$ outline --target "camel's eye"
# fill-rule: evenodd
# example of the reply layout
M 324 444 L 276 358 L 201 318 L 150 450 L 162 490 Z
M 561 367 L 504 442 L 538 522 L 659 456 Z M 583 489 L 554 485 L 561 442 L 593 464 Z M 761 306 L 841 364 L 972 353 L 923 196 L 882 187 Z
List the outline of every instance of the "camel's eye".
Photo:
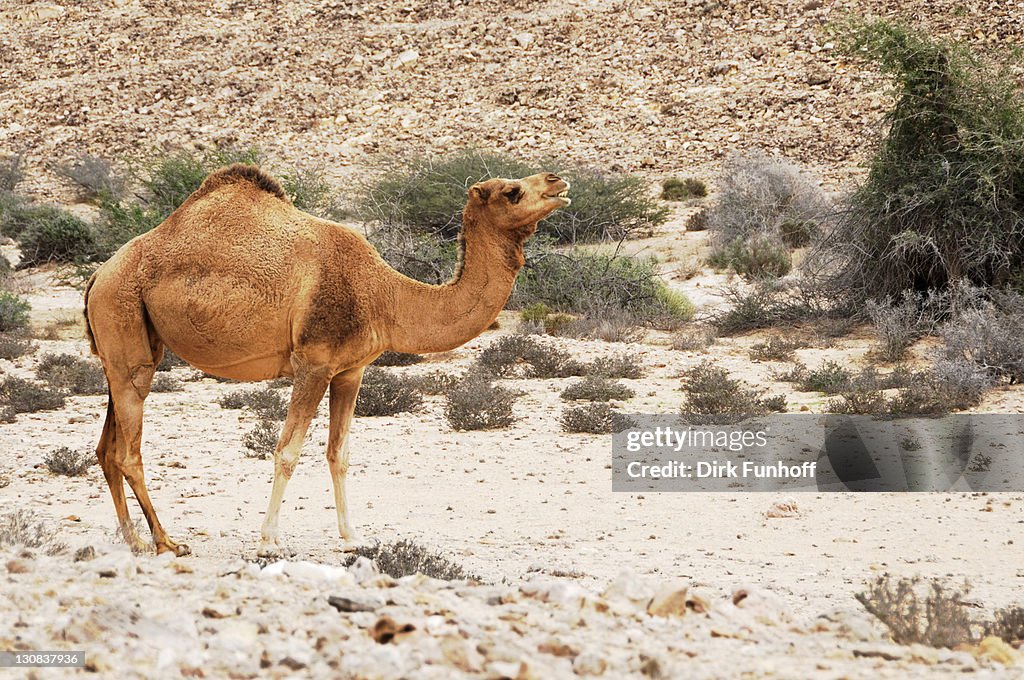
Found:
M 521 187 L 515 186 L 510 189 L 504 192 L 504 194 L 512 204 L 516 204 L 521 200 L 522 196 L 522 192 Z

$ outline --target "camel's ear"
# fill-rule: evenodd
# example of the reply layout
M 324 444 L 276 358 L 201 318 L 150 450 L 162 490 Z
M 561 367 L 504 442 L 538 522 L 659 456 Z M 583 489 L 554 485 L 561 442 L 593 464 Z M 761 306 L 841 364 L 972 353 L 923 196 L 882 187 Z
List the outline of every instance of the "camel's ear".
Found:
M 470 196 L 482 203 L 487 203 L 490 197 L 490 189 L 478 183 L 474 185 L 470 188 Z

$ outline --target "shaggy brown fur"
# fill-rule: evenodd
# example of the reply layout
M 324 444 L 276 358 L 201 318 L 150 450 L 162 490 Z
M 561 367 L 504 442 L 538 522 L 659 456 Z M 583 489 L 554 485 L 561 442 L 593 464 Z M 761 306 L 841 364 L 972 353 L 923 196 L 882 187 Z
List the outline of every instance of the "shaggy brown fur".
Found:
M 129 519 L 122 481 L 128 481 L 148 521 L 158 552 L 189 553 L 188 547 L 170 540 L 157 518 L 145 486 L 141 453 L 143 405 L 165 346 L 197 368 L 212 374 L 245 381 L 293 376 L 293 390 L 288 414 L 276 449 L 274 479 L 268 511 L 261 532 L 260 554 L 279 555 L 278 516 L 286 484 L 296 465 L 306 431 L 326 390 L 330 392 L 330 423 L 327 456 L 334 486 L 340 535 L 347 542 L 353 538 L 345 506 L 344 482 L 348 465 L 347 436 L 364 367 L 386 350 L 413 353 L 446 351 L 463 344 L 490 326 L 503 306 L 523 261 L 523 243 L 536 230 L 536 222 L 570 200 L 556 195 L 569 185 L 554 175 L 542 174 L 518 180 L 495 179 L 472 186 L 464 213 L 462 266 L 451 282 L 436 287 L 409 279 L 390 268 L 358 232 L 299 211 L 284 198 L 279 184 L 253 166 L 236 165 L 213 173 L 165 222 L 123 247 L 93 275 L 86 289 L 85 311 L 90 345 L 101 360 L 110 386 L 108 413 L 97 451 L 121 525 L 130 543 L 140 544 Z

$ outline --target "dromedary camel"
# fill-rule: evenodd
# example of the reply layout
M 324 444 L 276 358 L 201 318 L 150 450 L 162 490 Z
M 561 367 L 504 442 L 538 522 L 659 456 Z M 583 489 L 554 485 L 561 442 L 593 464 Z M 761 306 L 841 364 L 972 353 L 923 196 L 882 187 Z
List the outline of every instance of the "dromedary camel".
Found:
M 173 541 L 161 526 L 145 487 L 141 449 L 143 405 L 165 346 L 197 368 L 217 376 L 250 382 L 291 375 L 293 387 L 288 414 L 275 451 L 273 485 L 258 553 L 279 556 L 278 516 L 285 488 L 295 468 L 308 427 L 325 392 L 330 388 L 327 457 L 333 482 L 340 536 L 349 546 L 354 538 L 346 511 L 345 478 L 348 465 L 347 437 L 364 368 L 385 350 L 413 353 L 445 352 L 473 339 L 493 322 L 506 301 L 523 262 L 523 243 L 535 232 L 538 221 L 568 203 L 568 183 L 548 172 L 518 180 L 492 179 L 471 186 L 464 213 L 459 268 L 450 283 L 434 286 L 415 281 L 391 269 L 360 233 L 294 208 L 277 182 L 254 166 L 237 164 L 212 173 L 197 190 L 159 226 L 127 243 L 92 276 L 85 293 L 85 318 L 92 351 L 100 357 L 110 386 L 107 413 L 97 452 L 125 538 L 134 548 L 143 545 L 129 519 L 123 482 L 126 477 L 147 519 L 158 552 L 190 553 L 187 545 Z

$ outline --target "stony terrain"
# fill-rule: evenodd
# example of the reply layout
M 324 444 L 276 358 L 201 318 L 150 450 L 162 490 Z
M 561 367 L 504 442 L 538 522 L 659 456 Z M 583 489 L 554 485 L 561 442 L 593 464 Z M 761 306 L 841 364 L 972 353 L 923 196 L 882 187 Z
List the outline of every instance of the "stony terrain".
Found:
M 507 431 L 456 433 L 446 424 L 439 396 L 414 413 L 358 420 L 353 428 L 349 503 L 357 531 L 388 543 L 407 538 L 440 551 L 481 578 L 481 584 L 381 577 L 367 562 L 343 567 L 325 459 L 326 413 L 317 416 L 286 498 L 280 526 L 295 558 L 261 569 L 252 559 L 271 480 L 271 462 L 246 458 L 241 439 L 255 422 L 251 413 L 222 410 L 216 400 L 237 386 L 193 378 L 191 369 L 178 368 L 185 391 L 150 396 L 144 444 L 149 489 L 165 526 L 196 553 L 188 559 L 129 554 L 113 536 L 113 509 L 99 468 L 75 479 L 52 475 L 42 461 L 55 446 L 90 450 L 100 431 L 105 397 L 71 397 L 63 410 L 22 415 L 0 428 L 0 507 L 33 510 L 70 546 L 59 556 L 7 548 L 0 555 L 0 648 L 85 649 L 98 677 L 505 677 L 792 678 L 1021 677 L 1021 653 L 987 646 L 952 651 L 896 644 L 852 597 L 879 573 L 972 581 L 971 607 L 983 614 L 1021 600 L 1021 494 L 662 494 L 612 494 L 607 436 L 562 434 L 558 422 L 565 380 L 517 380 L 519 421 Z M 833 190 L 855 177 L 887 103 L 880 79 L 869 67 L 840 55 L 823 27 L 852 11 L 910 15 L 932 30 L 990 48 L 1024 38 L 1024 12 L 1013 3 L 788 1 L 756 3 L 709 0 L 664 3 L 596 0 L 379 3 L 119 0 L 59 4 L 0 0 L 0 153 L 24 153 L 27 177 L 17 190 L 39 200 L 71 204 L 80 197 L 55 168 L 85 153 L 121 160 L 157 148 L 235 143 L 260 145 L 277 164 L 321 163 L 338 185 L 381 169 L 391 157 L 474 146 L 642 173 L 653 180 L 690 173 L 712 181 L 727 154 L 754 146 L 778 151 L 812 169 Z M 20 273 L 16 285 L 30 301 L 40 350 L 14 362 L 0 360 L 0 373 L 30 377 L 44 352 L 88 353 L 80 322 L 81 293 L 44 271 Z M 558 338 L 559 346 L 586 360 L 624 350 L 639 357 L 646 375 L 626 382 L 637 394 L 627 407 L 654 413 L 679 407 L 679 375 L 710 354 L 671 350 L 663 333 L 630 345 Z M 723 275 L 698 267 L 705 235 L 684 232 L 685 208 L 650 238 L 627 243 L 628 251 L 658 255 L 666 280 L 705 310 L 720 304 Z M 751 362 L 747 351 L 764 333 L 717 340 L 709 353 L 735 375 L 786 396 L 789 410 L 823 411 L 822 394 L 794 392 L 771 378 L 776 362 Z M 795 353 L 809 366 L 828 359 L 859 367 L 871 346 L 863 328 L 834 343 L 813 343 Z M 517 321 L 506 312 L 500 328 L 455 351 L 396 372 L 460 371 Z M 978 411 L 1024 412 L 1024 387 L 993 390 Z M 64 677 L 64 671 L 4 672 L 2 677 Z

